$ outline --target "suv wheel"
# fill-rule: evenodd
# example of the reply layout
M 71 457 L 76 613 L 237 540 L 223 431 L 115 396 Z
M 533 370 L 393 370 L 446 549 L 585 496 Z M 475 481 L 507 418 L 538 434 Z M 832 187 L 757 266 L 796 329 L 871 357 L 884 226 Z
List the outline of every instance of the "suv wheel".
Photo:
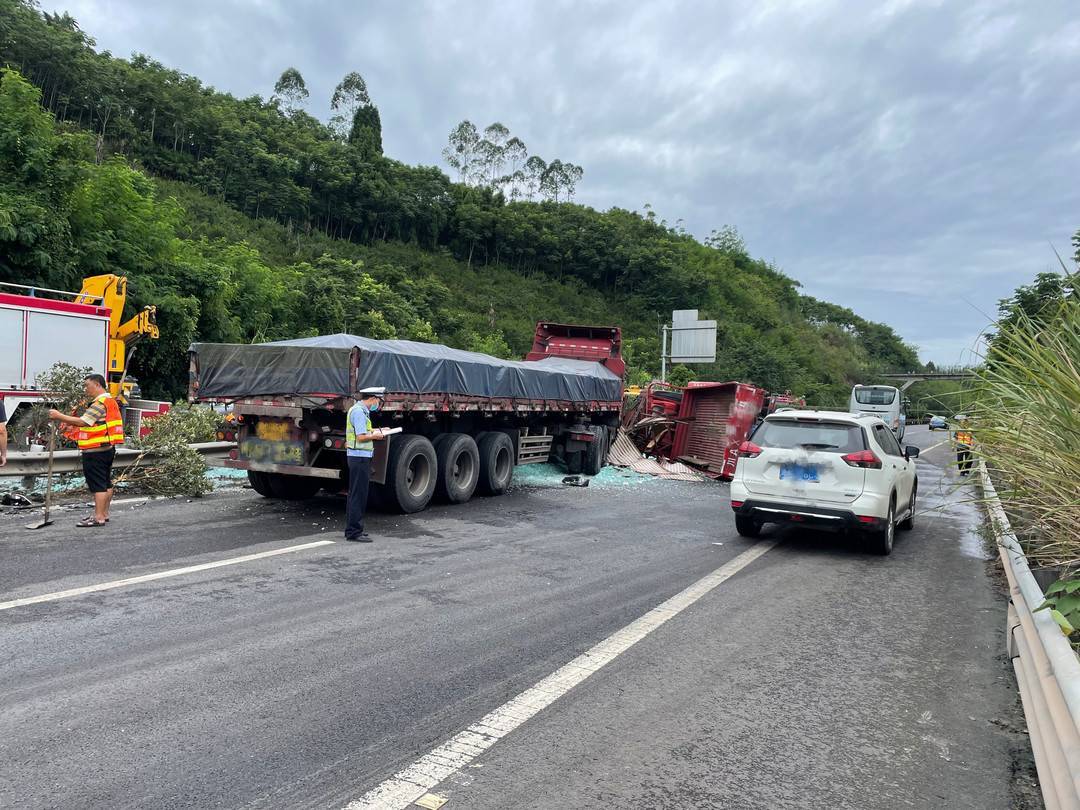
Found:
M 875 551 L 882 555 L 886 555 L 890 554 L 893 548 L 894 535 L 895 531 L 895 498 L 890 504 L 884 527 L 879 531 L 872 535 L 872 546 Z
M 750 538 L 758 538 L 762 527 L 762 524 L 752 520 L 749 517 L 736 515 L 735 519 L 736 529 L 738 534 L 743 537 Z

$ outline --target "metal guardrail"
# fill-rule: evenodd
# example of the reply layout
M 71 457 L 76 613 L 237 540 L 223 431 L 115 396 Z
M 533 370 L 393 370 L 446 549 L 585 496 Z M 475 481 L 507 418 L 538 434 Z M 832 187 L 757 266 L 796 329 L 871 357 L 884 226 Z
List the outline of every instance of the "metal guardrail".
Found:
M 1044 600 L 1044 594 L 1034 577 L 984 465 L 980 460 L 979 466 L 981 482 L 994 533 L 1010 588 L 1006 645 L 1016 675 L 1044 801 L 1048 810 L 1080 810 L 1080 663 L 1070 643 L 1047 611 L 1033 612 Z
M 0 477 L 46 475 L 48 467 L 48 452 L 9 452 L 7 465 L 0 467 Z M 64 473 L 81 472 L 82 468 L 79 450 L 61 450 L 54 453 L 54 473 Z M 232 442 L 209 442 L 190 445 L 209 462 L 215 459 L 225 458 L 236 445 Z M 142 452 L 134 448 L 118 447 L 113 469 L 124 469 L 132 465 L 139 457 Z

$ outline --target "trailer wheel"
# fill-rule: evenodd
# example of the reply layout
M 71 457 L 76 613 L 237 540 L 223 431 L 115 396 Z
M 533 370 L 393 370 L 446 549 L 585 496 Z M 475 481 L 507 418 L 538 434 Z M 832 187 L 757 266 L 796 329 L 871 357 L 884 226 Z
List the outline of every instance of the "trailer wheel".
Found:
M 266 473 L 249 470 L 247 472 L 249 484 L 256 493 L 264 497 L 269 498 L 275 497 Z
M 479 462 L 479 476 L 476 490 L 484 495 L 502 495 L 509 486 L 513 473 L 514 461 L 513 443 L 508 435 L 500 431 L 493 431 L 483 435 L 478 444 Z
M 427 506 L 433 495 L 436 483 L 438 464 L 434 447 L 426 437 L 414 434 L 398 437 L 391 443 L 387 472 L 387 481 L 384 490 L 390 509 L 404 513 L 419 512 Z
M 589 431 L 594 434 L 594 439 L 583 453 L 582 465 L 584 473 L 591 476 L 599 473 L 604 466 L 607 452 L 606 432 L 603 427 L 595 426 Z
M 306 500 L 316 495 L 323 486 L 323 482 L 319 478 L 272 473 L 266 473 L 270 489 L 274 497 L 286 500 Z
M 454 433 L 441 435 L 434 445 L 438 461 L 435 496 L 438 500 L 451 503 L 464 503 L 471 498 L 476 488 L 479 477 L 480 461 L 478 446 L 471 436 L 461 433 Z

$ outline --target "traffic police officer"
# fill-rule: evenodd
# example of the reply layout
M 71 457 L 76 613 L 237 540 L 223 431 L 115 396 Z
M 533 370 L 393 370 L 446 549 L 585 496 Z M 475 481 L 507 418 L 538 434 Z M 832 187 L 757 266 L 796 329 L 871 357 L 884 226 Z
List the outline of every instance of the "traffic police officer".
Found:
M 358 392 L 360 397 L 347 414 L 346 439 L 349 487 L 345 533 L 346 541 L 371 542 L 371 538 L 365 530 L 363 524 L 369 488 L 371 462 L 374 450 L 374 441 L 387 438 L 382 431 L 372 427 L 370 414 L 379 408 L 385 396 L 385 387 L 369 387 Z

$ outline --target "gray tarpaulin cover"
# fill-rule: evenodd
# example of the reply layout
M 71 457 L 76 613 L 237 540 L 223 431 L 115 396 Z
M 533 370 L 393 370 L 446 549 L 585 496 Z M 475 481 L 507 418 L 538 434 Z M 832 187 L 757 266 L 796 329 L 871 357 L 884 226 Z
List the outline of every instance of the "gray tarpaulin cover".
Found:
M 622 391 L 619 377 L 600 363 L 550 357 L 540 361 L 510 361 L 439 345 L 401 340 L 377 340 L 344 334 L 326 336 L 258 344 L 226 344 L 196 343 L 190 347 L 198 362 L 199 396 L 229 398 L 260 395 L 325 394 L 348 396 L 367 386 L 385 386 L 389 393 L 430 394 L 456 394 L 487 397 L 573 401 L 619 401 Z M 360 353 L 358 380 L 349 380 L 350 358 L 356 348 Z

